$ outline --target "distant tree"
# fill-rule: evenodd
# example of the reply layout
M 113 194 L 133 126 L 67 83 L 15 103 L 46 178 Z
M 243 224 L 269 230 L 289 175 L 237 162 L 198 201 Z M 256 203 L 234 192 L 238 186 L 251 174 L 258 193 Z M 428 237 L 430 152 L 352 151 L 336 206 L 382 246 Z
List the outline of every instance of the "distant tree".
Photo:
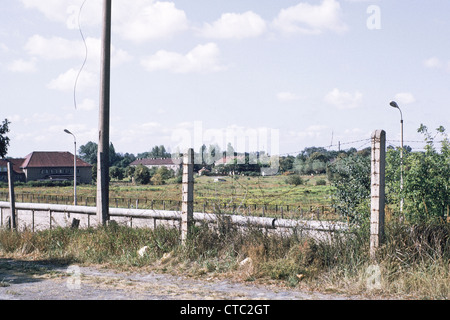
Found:
M 132 178 L 133 178 L 135 170 L 135 167 L 133 166 L 129 166 L 125 168 L 125 176 L 131 179 Z
M 123 168 L 127 167 L 131 163 L 137 158 L 132 154 L 127 153 L 124 155 L 120 153 L 116 153 L 113 143 L 110 143 L 109 150 L 109 166 L 111 167 L 115 166 Z M 89 141 L 87 144 L 80 146 L 79 151 L 80 158 L 89 164 L 93 165 L 97 163 L 98 151 L 98 146 L 96 142 Z
M 300 185 L 304 184 L 304 182 L 302 178 L 298 175 L 290 175 L 285 179 L 285 183 L 297 186 Z
M 116 154 L 114 145 L 111 143 L 110 142 L 109 151 L 109 163 L 110 167 L 115 165 L 116 163 L 116 162 L 120 161 L 120 157 Z
M 203 144 L 200 149 L 199 152 L 199 158 L 200 158 L 199 160 L 202 165 L 206 164 L 205 161 L 206 156 L 206 152 L 207 148 L 205 144 Z
M 115 162 L 111 164 L 114 166 L 116 166 L 122 168 L 127 168 L 132 162 L 136 160 L 136 157 L 132 154 L 126 153 L 124 154 L 120 153 L 116 153 L 115 160 Z
M 8 148 L 10 140 L 6 135 L 9 131 L 9 126 L 10 122 L 6 119 L 5 119 L 0 127 L 0 158 L 5 158 Z
M 227 148 L 226 155 L 229 156 L 233 156 L 235 155 L 235 151 L 231 143 L 230 142 L 227 144 Z
M 158 146 L 154 146 L 150 152 L 146 152 L 138 154 L 137 158 L 170 158 L 171 156 L 172 155 L 168 152 L 167 152 L 165 147 L 163 146 L 165 145 L 162 145 Z
M 204 158 L 206 164 L 214 164 L 217 160 L 221 159 L 222 155 L 220 147 L 216 144 L 212 145 L 210 145 L 206 154 Z
M 325 148 L 321 147 L 308 147 L 304 149 L 297 157 L 303 160 L 310 158 L 313 155 L 311 154 L 317 153 L 326 154 L 327 152 L 327 150 Z
M 134 179 L 136 183 L 143 184 L 147 184 L 150 182 L 151 176 L 150 170 L 146 167 L 142 165 L 137 165 L 134 172 Z
M 97 159 L 98 145 L 95 143 L 91 141 L 90 140 L 87 144 L 80 146 L 79 151 L 80 158 L 86 162 L 92 165 L 97 164 Z
M 124 171 L 123 169 L 116 166 L 113 166 L 109 168 L 109 174 L 111 181 L 112 179 L 123 180 L 124 176 Z
M 355 153 L 348 156 L 343 157 L 329 165 L 327 170 L 328 178 L 336 188 L 334 198 L 336 208 L 345 216 L 355 222 L 361 222 L 366 221 L 370 213 L 369 205 L 370 193 L 370 156 Z
M 293 156 L 287 155 L 289 156 L 284 156 L 279 158 L 279 167 L 281 172 L 286 172 L 292 170 L 295 159 Z

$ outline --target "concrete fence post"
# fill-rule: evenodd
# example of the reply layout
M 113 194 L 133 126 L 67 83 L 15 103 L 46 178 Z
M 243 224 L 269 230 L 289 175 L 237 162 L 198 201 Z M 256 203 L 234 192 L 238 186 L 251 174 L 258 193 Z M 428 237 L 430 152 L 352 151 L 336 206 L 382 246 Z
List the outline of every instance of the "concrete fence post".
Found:
M 372 140 L 371 151 L 371 206 L 370 229 L 370 255 L 373 260 L 376 255 L 376 251 L 383 241 L 384 236 L 385 204 L 385 161 L 386 135 L 384 130 L 377 130 L 372 133 L 371 140 Z
M 193 220 L 193 198 L 194 179 L 193 175 L 194 157 L 194 151 L 192 148 L 187 150 L 187 152 L 183 158 L 183 164 L 182 187 L 182 210 L 181 233 L 181 239 L 183 244 L 185 243 L 189 235 L 189 234 Z
M 16 215 L 15 204 L 14 183 L 14 179 L 13 168 L 12 164 L 9 160 L 7 163 L 8 178 L 9 188 L 9 194 L 10 204 L 11 216 L 10 215 L 11 226 L 10 224 L 11 229 L 15 230 L 17 226 Z

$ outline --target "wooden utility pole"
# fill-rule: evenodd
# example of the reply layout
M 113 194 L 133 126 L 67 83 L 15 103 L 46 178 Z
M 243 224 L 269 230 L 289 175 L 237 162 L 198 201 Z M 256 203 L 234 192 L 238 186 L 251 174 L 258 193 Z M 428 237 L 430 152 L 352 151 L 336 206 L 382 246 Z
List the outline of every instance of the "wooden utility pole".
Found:
M 385 159 L 386 135 L 384 130 L 377 130 L 372 133 L 371 164 L 371 207 L 370 230 L 370 255 L 373 260 L 376 256 L 376 251 L 381 244 L 384 238 L 385 202 Z
M 10 226 L 12 230 L 15 230 L 17 226 L 16 223 L 15 201 L 14 187 L 14 184 L 13 169 L 11 161 L 7 161 L 8 180 L 9 186 L 9 190 L 10 208 L 11 212 L 10 219 Z
M 110 105 L 110 71 L 111 49 L 111 24 L 112 0 L 104 0 L 103 15 L 103 28 L 102 45 L 101 68 L 100 104 L 99 109 L 99 135 L 97 167 L 97 216 L 99 224 L 104 225 L 109 218 L 109 135 Z

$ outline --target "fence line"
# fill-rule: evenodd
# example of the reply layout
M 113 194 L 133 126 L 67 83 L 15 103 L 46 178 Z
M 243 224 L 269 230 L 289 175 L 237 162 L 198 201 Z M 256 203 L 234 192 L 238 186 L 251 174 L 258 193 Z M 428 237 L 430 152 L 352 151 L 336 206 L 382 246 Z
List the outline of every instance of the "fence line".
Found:
M 200 222 L 217 223 L 227 221 L 232 224 L 245 227 L 252 226 L 268 229 L 279 230 L 293 229 L 297 230 L 319 232 L 339 232 L 347 230 L 347 224 L 340 222 L 319 221 L 292 219 L 281 219 L 277 218 L 205 213 L 201 212 L 194 212 L 193 216 L 194 222 Z M 28 228 L 34 232 L 36 228 L 35 219 L 36 212 L 48 212 L 47 220 L 50 229 L 57 225 L 57 214 L 72 217 L 72 222 L 66 221 L 68 225 L 72 224 L 76 218 L 70 215 L 81 215 L 87 218 L 87 226 L 90 227 L 90 217 L 96 216 L 96 208 L 83 206 L 27 203 L 16 203 L 16 212 L 23 212 L 17 217 L 29 220 Z M 176 221 L 179 228 L 182 217 L 180 211 L 155 210 L 137 209 L 115 208 L 110 208 L 109 215 L 116 218 L 122 218 L 122 221 L 126 221 L 129 226 L 133 227 L 133 221 L 140 220 L 153 220 L 153 226 L 156 226 L 156 221 Z M 9 202 L 0 202 L 0 221 L 2 228 L 10 215 L 10 206 Z M 19 228 L 27 228 L 25 221 Z
M 194 201 L 194 211 L 205 213 L 223 213 L 262 216 L 272 216 L 282 218 L 310 218 L 319 219 L 324 216 L 329 217 L 337 214 L 336 208 L 327 205 L 317 204 L 267 204 L 259 203 L 259 204 L 243 202 L 244 203 L 232 203 L 223 200 L 219 201 L 206 200 L 198 201 Z M 164 199 L 132 198 L 110 197 L 110 208 L 146 209 L 155 210 L 181 211 L 182 200 Z M 16 193 L 15 196 L 16 203 L 45 203 L 61 205 L 68 205 L 74 203 L 73 196 L 67 196 L 51 194 L 47 195 L 34 194 L 30 193 Z M 86 206 L 96 207 L 96 196 L 77 196 L 77 203 Z M 0 201 L 8 201 L 10 195 L 5 192 L 0 192 Z

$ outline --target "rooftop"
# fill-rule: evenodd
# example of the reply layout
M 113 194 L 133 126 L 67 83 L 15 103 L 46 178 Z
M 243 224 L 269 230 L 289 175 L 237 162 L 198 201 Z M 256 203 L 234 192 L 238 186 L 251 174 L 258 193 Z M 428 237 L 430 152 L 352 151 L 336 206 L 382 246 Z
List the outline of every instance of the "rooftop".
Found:
M 73 167 L 74 159 L 74 155 L 69 152 L 33 152 L 28 154 L 20 167 L 24 169 L 30 168 L 49 167 Z M 77 161 L 76 163 L 77 167 L 93 167 L 89 164 L 77 157 Z
M 145 158 L 141 159 L 138 159 L 132 162 L 130 165 L 138 165 L 140 164 L 145 166 L 146 165 L 180 165 L 181 163 L 181 159 L 163 158 Z

